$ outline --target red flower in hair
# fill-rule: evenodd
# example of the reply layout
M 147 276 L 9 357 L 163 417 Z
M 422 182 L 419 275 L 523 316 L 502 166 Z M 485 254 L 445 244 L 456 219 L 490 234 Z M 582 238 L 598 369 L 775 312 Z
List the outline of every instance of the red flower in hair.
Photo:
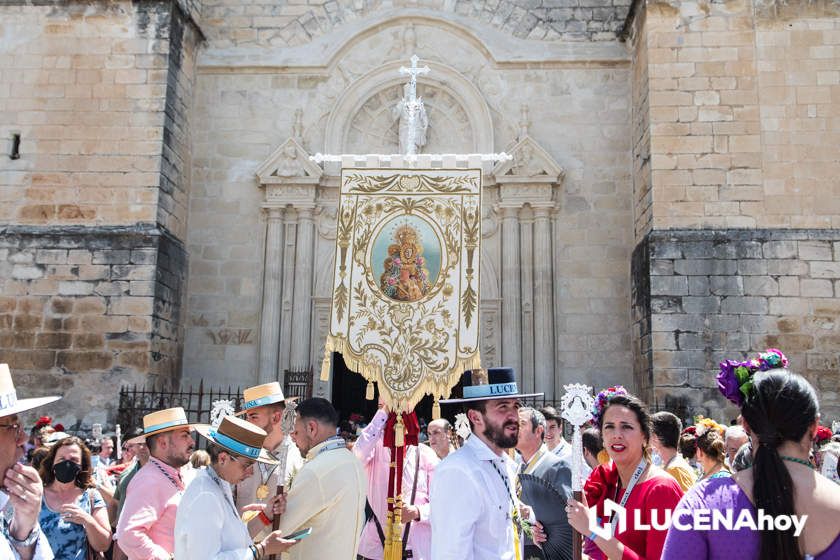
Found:
M 831 429 L 824 426 L 819 426 L 815 435 L 814 440 L 816 443 L 820 443 L 824 441 L 830 440 L 833 435 Z
M 65 430 L 64 426 L 60 423 L 56 423 L 54 426 L 55 430 L 58 432 L 64 432 Z
M 689 434 L 696 435 L 696 426 L 692 425 L 682 430 L 681 435 Z
M 52 418 L 48 416 L 43 416 L 39 418 L 34 427 L 37 428 L 42 428 L 42 427 L 50 425 L 52 422 Z

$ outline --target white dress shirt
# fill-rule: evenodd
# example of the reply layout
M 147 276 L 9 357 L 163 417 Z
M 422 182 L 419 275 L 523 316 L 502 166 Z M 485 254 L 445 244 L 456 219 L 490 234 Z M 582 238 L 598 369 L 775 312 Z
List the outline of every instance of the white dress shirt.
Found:
M 447 456 L 436 468 L 431 489 L 432 559 L 437 560 L 512 560 L 515 556 L 512 496 L 515 486 L 515 464 L 505 453 L 498 457 L 483 441 L 473 434 L 458 451 Z M 508 486 L 506 487 L 500 473 L 507 476 Z
M 2 533 L 0 536 L 0 559 L 5 560 L 19 560 L 20 557 L 17 551 L 6 538 L 5 531 L 6 523 L 10 521 L 13 516 L 13 511 L 10 506 L 7 508 L 9 497 L 5 492 L 0 492 L 0 512 L 2 512 L 4 525 Z M 34 556 L 32 560 L 53 560 L 54 556 L 44 532 L 39 530 L 39 536 L 35 544 Z
M 194 479 L 187 488 L 182 498 L 176 514 L 175 531 L 175 558 L 181 560 L 253 560 L 253 555 L 249 548 L 252 543 L 247 527 L 238 516 L 234 504 L 230 485 L 219 477 L 211 467 L 197 471 Z

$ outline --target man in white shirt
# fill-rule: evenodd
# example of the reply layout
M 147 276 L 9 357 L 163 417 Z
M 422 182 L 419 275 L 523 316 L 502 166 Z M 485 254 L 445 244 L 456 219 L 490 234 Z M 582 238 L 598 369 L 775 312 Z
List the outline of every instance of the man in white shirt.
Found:
M 24 399 L 18 399 L 9 368 L 7 364 L 0 364 L 0 491 L 0 557 L 4 560 L 52 560 L 53 556 L 50 546 L 38 523 L 43 491 L 42 481 L 34 468 L 22 465 L 19 461 L 23 455 L 27 436 L 17 414 L 59 400 L 58 396 Z
M 466 372 L 462 378 L 463 399 L 441 400 L 441 404 L 464 403 L 472 431 L 462 447 L 456 452 L 447 456 L 436 468 L 431 490 L 432 556 L 435 560 L 520 560 L 522 556 L 521 509 L 516 493 L 516 468 L 508 453 L 517 443 L 519 432 L 519 397 L 540 395 L 520 395 L 512 368 L 491 368 Z

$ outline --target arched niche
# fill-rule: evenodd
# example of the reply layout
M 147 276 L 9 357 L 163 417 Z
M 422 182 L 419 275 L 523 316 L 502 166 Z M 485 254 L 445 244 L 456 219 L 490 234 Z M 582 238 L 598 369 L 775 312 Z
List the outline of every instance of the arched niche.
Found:
M 407 64 L 404 62 L 393 61 L 371 71 L 354 81 L 337 100 L 327 120 L 325 134 L 325 152 L 333 154 L 345 153 L 352 123 L 356 120 L 358 114 L 373 99 L 384 94 L 386 99 L 390 99 L 389 93 L 406 82 L 406 77 L 399 74 L 399 68 Z M 461 106 L 459 113 L 465 114 L 471 139 L 471 146 L 462 146 L 463 151 L 477 153 L 494 152 L 493 126 L 491 114 L 486 102 L 476 87 L 455 69 L 442 63 L 421 60 L 421 64 L 429 65 L 430 72 L 418 80 L 419 87 L 438 91 Z M 430 113 L 431 127 L 448 125 L 436 118 L 434 113 Z

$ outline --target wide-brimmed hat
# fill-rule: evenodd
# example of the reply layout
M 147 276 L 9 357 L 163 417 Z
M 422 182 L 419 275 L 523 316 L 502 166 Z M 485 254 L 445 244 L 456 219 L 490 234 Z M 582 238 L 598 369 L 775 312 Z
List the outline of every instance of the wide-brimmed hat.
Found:
M 240 418 L 230 415 L 223 417 L 218 427 L 206 425 L 196 426 L 196 431 L 204 437 L 231 453 L 263 463 L 270 464 L 276 464 L 280 462 L 275 459 L 262 447 L 267 434 L 264 430 Z
M 442 400 L 438 402 L 442 404 L 460 403 L 474 401 L 508 399 L 513 398 L 540 397 L 545 393 L 520 393 L 518 387 L 514 370 L 508 367 L 496 367 L 485 369 L 475 369 L 467 371 L 463 374 L 461 379 L 462 397 Z
M 41 406 L 57 401 L 62 396 L 52 396 L 22 399 L 18 399 L 8 364 L 2 363 L 0 366 L 0 417 L 16 414 Z
M 144 423 L 143 436 L 145 437 L 185 427 L 190 428 L 195 428 L 196 426 L 188 422 L 185 411 L 182 407 L 175 407 L 149 413 L 143 417 L 143 425 Z
M 243 409 L 236 414 L 238 416 L 244 414 L 249 410 L 258 407 L 287 401 L 286 400 L 279 382 L 272 382 L 244 389 L 243 394 Z

